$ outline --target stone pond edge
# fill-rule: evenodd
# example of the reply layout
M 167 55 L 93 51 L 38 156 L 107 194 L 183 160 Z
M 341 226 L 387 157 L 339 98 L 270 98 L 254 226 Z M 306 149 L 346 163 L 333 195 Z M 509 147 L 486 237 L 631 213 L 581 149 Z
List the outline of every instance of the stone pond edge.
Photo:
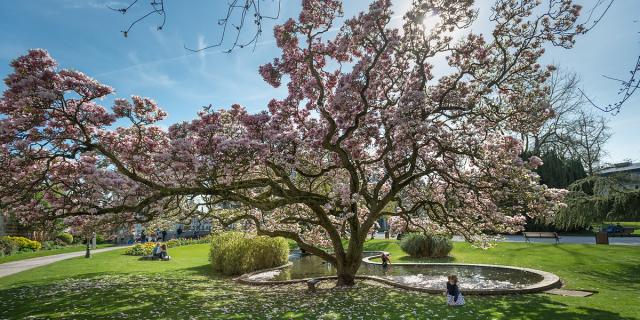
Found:
M 504 289 L 465 289 L 463 293 L 466 295 L 503 295 L 516 294 L 537 293 L 561 287 L 562 283 L 559 277 L 552 273 L 535 269 L 511 266 L 500 265 L 482 264 L 448 263 L 393 263 L 393 265 L 403 266 L 414 265 L 420 265 L 424 266 L 437 265 L 469 266 L 508 269 L 524 271 L 534 273 L 544 277 L 540 282 L 522 288 Z M 272 268 L 264 269 L 246 273 L 233 280 L 239 283 L 255 286 L 263 286 L 286 285 L 306 282 L 313 279 L 318 280 L 330 280 L 337 279 L 337 276 L 328 276 L 288 280 L 271 281 L 257 280 L 251 280 L 250 277 L 257 274 L 287 268 L 293 264 L 289 261 L 287 264 Z M 396 282 L 376 276 L 360 275 L 356 275 L 356 279 L 374 281 L 402 289 L 434 294 L 442 294 L 446 291 L 443 289 L 437 289 L 416 287 Z M 369 260 L 377 256 L 372 256 L 361 259 L 366 264 L 376 264 L 380 266 L 381 262 L 374 262 Z M 367 253 L 382 253 L 382 251 L 367 251 Z

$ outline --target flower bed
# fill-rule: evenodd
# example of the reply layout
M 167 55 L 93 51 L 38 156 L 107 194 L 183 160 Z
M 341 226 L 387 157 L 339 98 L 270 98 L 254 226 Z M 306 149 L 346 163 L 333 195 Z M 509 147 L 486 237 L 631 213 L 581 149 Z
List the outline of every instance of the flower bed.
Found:
M 127 249 L 124 254 L 127 255 L 140 256 L 151 255 L 156 242 L 149 242 L 145 243 L 139 243 Z M 208 236 L 197 239 L 173 239 L 163 242 L 170 248 L 187 245 L 207 243 L 211 242 L 211 238 L 212 237 Z

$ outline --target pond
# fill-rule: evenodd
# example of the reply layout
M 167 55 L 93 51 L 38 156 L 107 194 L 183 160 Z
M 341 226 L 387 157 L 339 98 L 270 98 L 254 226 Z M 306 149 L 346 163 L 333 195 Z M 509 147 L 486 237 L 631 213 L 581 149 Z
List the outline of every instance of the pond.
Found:
M 406 263 L 398 264 L 393 264 L 386 270 L 378 263 L 372 262 L 365 258 L 358 272 L 359 276 L 371 276 L 409 287 L 439 290 L 446 288 L 447 275 L 458 275 L 460 288 L 467 291 L 498 290 L 516 290 L 529 288 L 551 280 L 560 281 L 554 275 L 535 270 L 502 266 L 439 263 L 419 264 Z M 336 268 L 315 255 L 301 255 L 298 251 L 288 256 L 292 265 L 281 269 L 255 273 L 245 278 L 250 281 L 263 282 L 284 281 L 331 276 L 336 276 Z M 365 253 L 365 257 L 379 256 L 380 253 L 371 252 Z M 547 279 L 546 275 L 550 275 L 557 279 Z

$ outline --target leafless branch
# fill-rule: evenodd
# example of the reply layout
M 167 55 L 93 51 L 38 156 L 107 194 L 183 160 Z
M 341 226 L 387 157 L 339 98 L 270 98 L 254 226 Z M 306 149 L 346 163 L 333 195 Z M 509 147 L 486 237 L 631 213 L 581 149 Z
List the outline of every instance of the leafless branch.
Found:
M 228 8 L 225 16 L 218 20 L 218 25 L 222 27 L 222 35 L 217 43 L 199 48 L 195 48 L 185 45 L 184 48 L 192 52 L 197 52 L 225 45 L 225 38 L 229 37 L 229 31 L 236 33 L 231 36 L 233 40 L 229 48 L 224 51 L 228 53 L 237 48 L 244 48 L 253 45 L 254 50 L 257 43 L 262 33 L 263 19 L 274 20 L 279 19 L 281 7 L 281 0 L 271 0 L 277 1 L 278 7 L 277 12 L 273 15 L 264 14 L 261 6 L 261 2 L 266 0 L 230 0 L 228 3 Z M 130 24 L 127 29 L 122 31 L 123 35 L 127 37 L 135 25 L 155 14 L 161 15 L 162 20 L 157 29 L 162 30 L 166 22 L 166 12 L 164 4 L 164 0 L 153 0 L 150 4 L 150 9 Z M 126 14 L 138 3 L 138 0 L 133 0 L 127 7 L 119 8 L 108 8 L 119 13 Z M 241 39 L 242 30 L 247 28 L 252 22 L 255 27 L 252 36 L 248 39 Z
M 609 112 L 615 115 L 620 112 L 621 109 L 625 102 L 633 95 L 640 85 L 640 81 L 637 77 L 640 69 L 640 56 L 639 54 L 634 68 L 629 71 L 630 76 L 629 76 L 628 80 L 624 80 L 605 75 L 603 77 L 620 83 L 620 87 L 617 94 L 621 98 L 617 101 L 609 104 L 605 106 L 595 102 L 592 98 L 588 97 L 583 90 L 579 89 L 583 97 L 594 107 L 604 112 Z M 584 27 L 582 32 L 585 33 L 594 28 L 604 17 L 611 7 L 615 0 L 598 0 L 589 12 L 586 22 L 582 24 Z M 601 12 L 597 12 L 601 9 Z

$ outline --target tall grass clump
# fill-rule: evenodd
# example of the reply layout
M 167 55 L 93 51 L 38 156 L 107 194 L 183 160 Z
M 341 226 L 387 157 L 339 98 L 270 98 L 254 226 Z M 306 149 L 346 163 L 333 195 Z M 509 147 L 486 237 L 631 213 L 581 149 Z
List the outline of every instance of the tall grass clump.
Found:
M 214 236 L 213 235 L 211 243 L 210 260 L 213 266 L 213 270 L 226 275 L 237 275 L 257 270 L 275 267 L 287 263 L 289 251 L 289 246 L 287 241 L 283 238 L 279 237 L 275 238 L 263 236 L 256 236 L 238 232 L 225 232 Z
M 401 249 L 412 257 L 419 258 L 440 258 L 445 257 L 449 254 L 453 247 L 451 240 L 447 237 L 439 235 L 432 235 L 420 233 L 412 233 L 407 235 L 401 240 L 400 245 Z

